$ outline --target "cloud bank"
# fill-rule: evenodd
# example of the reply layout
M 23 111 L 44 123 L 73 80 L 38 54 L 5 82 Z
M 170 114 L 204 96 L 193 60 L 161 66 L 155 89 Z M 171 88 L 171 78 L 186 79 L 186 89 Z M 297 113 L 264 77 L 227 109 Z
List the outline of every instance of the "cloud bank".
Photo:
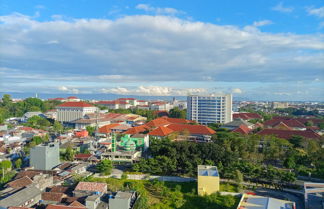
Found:
M 72 19 L 68 20 L 57 18 L 47 21 L 39 21 L 33 17 L 17 13 L 5 16 L 0 16 L 0 41 L 2 45 L 0 52 L 1 65 L 5 70 L 1 70 L 0 87 L 4 92 L 13 86 L 23 89 L 23 85 L 36 88 L 43 84 L 60 91 L 71 92 L 75 91 L 81 87 L 99 91 L 115 93 L 128 93 L 165 95 L 176 94 L 187 94 L 188 89 L 199 89 L 199 85 L 185 90 L 160 86 L 160 82 L 265 82 L 283 82 L 312 81 L 317 78 L 323 78 L 324 60 L 324 34 L 305 35 L 264 33 L 258 27 L 273 23 L 268 20 L 254 22 L 253 26 L 241 28 L 228 25 L 221 25 L 185 20 L 172 16 L 157 16 L 144 15 L 126 16 L 115 20 L 103 19 Z M 170 11 L 158 12 L 158 8 L 154 8 L 147 5 L 137 5 L 137 8 L 160 13 L 177 13 Z M 124 84 L 132 84 L 138 83 L 138 88 L 130 91 Z M 142 88 L 146 82 L 157 83 L 149 88 Z M 108 88 L 107 84 L 121 87 Z

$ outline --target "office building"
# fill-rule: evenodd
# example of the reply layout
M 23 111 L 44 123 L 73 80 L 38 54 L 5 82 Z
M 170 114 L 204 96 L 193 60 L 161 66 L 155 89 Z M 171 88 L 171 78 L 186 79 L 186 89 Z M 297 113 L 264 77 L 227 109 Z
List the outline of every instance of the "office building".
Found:
M 30 153 L 30 166 L 34 167 L 34 169 L 39 170 L 50 170 L 54 167 L 60 164 L 59 151 L 59 144 L 57 143 L 50 143 L 46 144 L 42 144 L 31 148 Z
M 64 123 L 69 122 L 83 118 L 86 114 L 93 113 L 97 112 L 97 108 L 93 105 L 83 102 L 66 102 L 62 104 L 61 104 L 56 107 L 57 111 L 57 120 Z
M 216 166 L 198 165 L 198 180 L 197 178 L 198 184 L 198 195 L 209 195 L 213 193 L 218 192 L 220 188 L 220 179 L 218 171 Z
M 219 95 L 205 96 L 201 96 L 193 95 L 187 97 L 187 120 L 193 120 L 201 124 L 220 123 L 227 123 L 232 121 L 232 94 L 221 94 Z

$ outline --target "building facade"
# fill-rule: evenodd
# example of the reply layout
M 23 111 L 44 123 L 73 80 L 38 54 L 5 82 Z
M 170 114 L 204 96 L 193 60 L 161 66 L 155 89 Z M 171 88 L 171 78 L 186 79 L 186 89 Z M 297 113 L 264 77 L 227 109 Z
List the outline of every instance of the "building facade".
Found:
M 209 195 L 213 193 L 218 192 L 220 189 L 220 180 L 218 171 L 216 166 L 198 165 L 198 173 L 197 177 L 198 185 L 198 195 Z
M 219 94 L 221 95 L 205 96 L 201 96 L 193 95 L 187 97 L 187 120 L 193 120 L 201 124 L 220 123 L 227 123 L 232 121 L 232 94 Z
M 95 113 L 97 110 L 98 109 L 94 106 L 90 104 L 83 102 L 66 102 L 56 107 L 57 111 L 57 120 L 64 123 L 65 122 L 69 122 L 83 118 L 86 114 L 93 113 Z
M 34 169 L 41 170 L 50 170 L 54 167 L 60 164 L 59 153 L 59 144 L 57 143 L 51 143 L 47 144 L 42 144 L 31 148 L 30 153 L 30 166 L 34 167 Z

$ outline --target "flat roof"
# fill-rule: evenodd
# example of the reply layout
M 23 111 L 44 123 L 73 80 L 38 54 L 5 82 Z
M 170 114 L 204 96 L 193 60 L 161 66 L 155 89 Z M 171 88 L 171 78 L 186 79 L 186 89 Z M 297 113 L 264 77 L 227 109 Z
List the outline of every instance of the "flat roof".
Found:
M 246 195 L 243 200 L 243 201 L 240 205 L 242 208 L 247 209 L 293 209 L 293 202 L 279 199 L 269 197 L 252 195 Z

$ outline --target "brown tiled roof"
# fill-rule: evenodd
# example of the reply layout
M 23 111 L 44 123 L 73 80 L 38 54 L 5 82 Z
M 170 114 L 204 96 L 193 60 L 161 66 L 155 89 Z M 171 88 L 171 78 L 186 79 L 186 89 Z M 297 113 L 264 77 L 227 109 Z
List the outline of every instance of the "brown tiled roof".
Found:
M 236 118 L 240 118 L 244 120 L 257 119 L 262 119 L 262 118 L 259 114 L 255 113 L 234 113 L 233 116 L 234 120 Z
M 311 130 L 300 131 L 298 130 L 287 130 L 269 129 L 264 129 L 257 133 L 257 134 L 262 135 L 275 135 L 275 136 L 280 138 L 289 139 L 293 136 L 301 136 L 307 138 L 318 138 L 321 136 Z
M 51 188 L 50 191 L 50 192 L 61 193 L 67 193 L 70 191 L 68 190 L 72 190 L 68 187 L 60 186 L 55 186 Z
M 84 207 L 79 207 L 71 206 L 57 205 L 47 205 L 46 209 L 84 209 Z
M 73 203 L 75 201 L 81 202 L 80 203 L 85 201 L 86 197 L 73 197 L 69 196 L 64 198 L 63 197 L 62 203 L 69 204 Z
M 149 126 L 145 125 L 140 125 L 142 126 L 138 126 L 131 128 L 124 132 L 124 134 L 133 134 L 131 135 L 141 133 L 148 131 L 150 128 Z
M 7 209 L 32 209 L 34 208 L 22 207 L 10 207 Z
M 77 192 L 77 190 L 86 191 L 97 191 L 103 193 L 105 193 L 107 189 L 107 184 L 105 183 L 89 182 L 79 182 L 75 189 Z
M 305 128 L 305 125 L 299 122 L 298 120 L 294 119 L 285 120 L 283 119 L 272 119 L 264 122 L 264 126 L 269 127 L 273 127 L 279 124 L 279 123 L 283 123 L 287 125 L 288 127 L 297 128 Z
M 89 153 L 90 154 L 84 153 L 80 153 L 78 154 L 77 154 L 73 157 L 76 159 L 80 159 L 84 160 L 85 158 L 85 160 L 91 157 L 93 155 Z
M 41 172 L 30 170 L 26 170 L 28 171 L 22 171 L 18 173 L 15 177 L 15 179 L 17 179 L 21 178 L 25 176 L 27 176 L 31 179 L 33 179 L 34 176 L 41 174 Z
M 232 131 L 233 132 L 239 133 L 242 134 L 247 134 L 251 131 L 247 126 L 242 124 L 243 125 L 241 125 L 237 128 Z
M 80 207 L 84 207 L 85 209 L 85 206 L 76 200 L 77 201 L 73 201 L 69 206 Z
M 63 103 L 57 106 L 58 107 L 94 107 L 94 106 L 88 103 L 82 102 L 67 102 Z
M 65 194 L 64 193 L 50 192 L 43 192 L 41 196 L 41 199 L 47 201 L 54 201 L 61 202 L 62 199 Z
M 23 177 L 13 181 L 9 182 L 8 185 L 9 186 L 16 189 L 20 188 L 25 187 L 33 183 L 33 181 L 27 176 L 25 176 Z

